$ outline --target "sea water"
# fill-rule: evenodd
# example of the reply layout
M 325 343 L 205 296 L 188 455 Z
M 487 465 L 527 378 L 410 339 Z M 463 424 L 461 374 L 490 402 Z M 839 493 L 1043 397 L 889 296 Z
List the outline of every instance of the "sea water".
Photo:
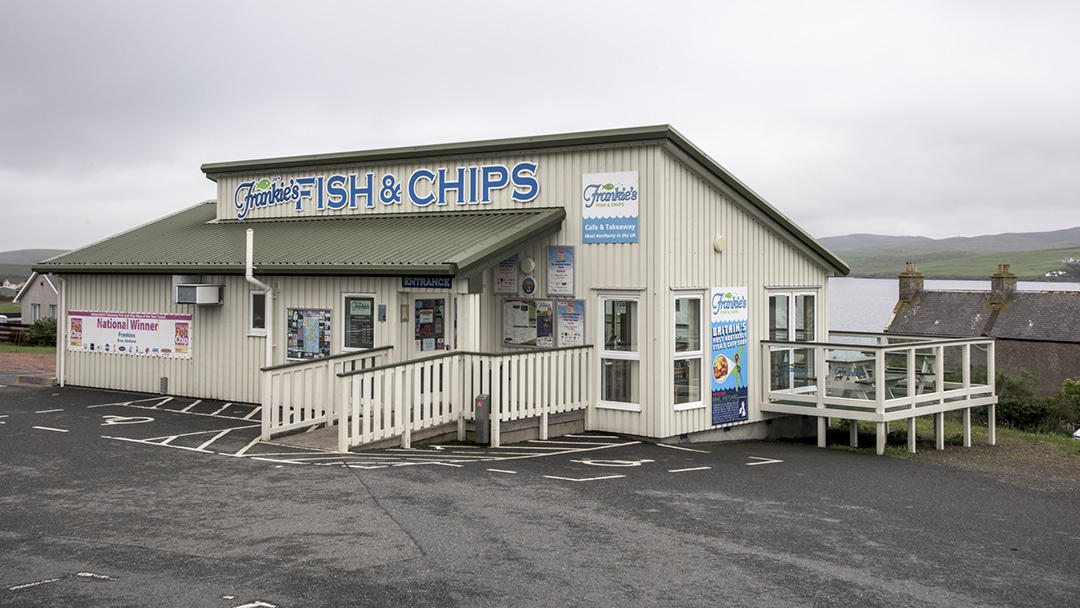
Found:
M 829 279 L 829 327 L 831 331 L 881 332 L 889 322 L 898 298 L 898 280 L 853 278 L 843 278 Z M 925 289 L 942 290 L 968 290 L 989 291 L 990 280 L 925 280 Z M 1020 281 L 1016 289 L 1027 291 L 1080 291 L 1080 283 L 1046 282 L 1030 282 Z

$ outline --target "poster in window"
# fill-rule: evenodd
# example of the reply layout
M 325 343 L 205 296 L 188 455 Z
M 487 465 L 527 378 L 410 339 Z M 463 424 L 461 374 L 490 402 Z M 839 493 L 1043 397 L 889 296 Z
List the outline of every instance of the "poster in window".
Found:
M 374 347 L 375 310 L 374 297 L 358 297 L 346 296 L 345 301 L 345 326 L 344 349 L 370 349 Z
M 742 287 L 729 288 L 712 288 L 711 293 L 711 329 L 710 334 L 711 350 L 711 389 L 712 425 L 719 425 L 748 420 L 748 380 L 749 374 L 747 353 L 748 335 L 747 288 Z
M 298 309 L 288 308 L 287 313 L 287 349 L 286 358 L 292 360 L 304 360 L 313 359 L 330 355 L 330 349 L 331 311 L 326 309 Z
M 547 281 L 548 296 L 555 296 L 572 297 L 574 293 L 574 248 L 566 246 L 553 246 L 548 248 Z
M 499 294 L 516 294 L 518 286 L 517 272 L 518 266 L 518 254 L 498 263 L 494 269 L 494 293 Z
M 424 352 L 444 350 L 446 346 L 445 335 L 445 298 L 415 299 L 414 326 L 414 348 L 416 352 Z
M 557 347 L 572 347 L 584 345 L 585 327 L 585 300 L 580 300 L 557 301 Z

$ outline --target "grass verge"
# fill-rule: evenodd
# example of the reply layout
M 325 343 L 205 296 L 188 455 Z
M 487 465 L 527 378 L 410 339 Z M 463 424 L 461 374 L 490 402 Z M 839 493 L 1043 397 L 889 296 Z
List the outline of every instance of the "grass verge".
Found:
M 23 353 L 46 354 L 56 354 L 56 346 L 20 346 L 12 344 L 0 343 L 0 353 Z
M 871 454 L 876 453 L 876 425 L 871 422 L 858 422 L 858 447 L 849 446 L 848 421 L 834 421 L 829 430 L 828 447 L 838 449 Z M 1034 433 L 998 426 L 996 435 L 999 441 L 1003 439 L 1054 446 L 1061 449 L 1064 454 L 1080 458 L 1080 442 L 1065 434 Z M 898 421 L 891 424 L 886 441 L 884 455 L 911 460 L 912 456 L 908 450 L 908 426 L 906 421 Z M 932 416 L 916 418 L 916 450 L 922 450 L 934 446 L 934 422 Z M 963 444 L 963 425 L 959 417 L 946 416 L 944 426 L 945 444 L 959 446 Z M 973 424 L 971 428 L 972 445 L 988 441 L 988 427 Z

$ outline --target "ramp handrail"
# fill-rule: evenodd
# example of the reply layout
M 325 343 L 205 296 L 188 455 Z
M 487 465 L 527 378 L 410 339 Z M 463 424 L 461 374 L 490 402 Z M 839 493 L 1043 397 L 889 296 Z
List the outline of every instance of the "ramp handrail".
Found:
M 350 352 L 304 361 L 291 362 L 262 368 L 262 440 L 269 440 L 273 434 L 324 423 L 329 426 L 335 419 L 334 404 L 339 402 L 337 374 L 354 370 L 373 367 L 389 354 L 392 345 L 373 349 Z
M 590 403 L 591 345 L 513 353 L 489 353 L 460 351 L 414 361 L 384 365 L 338 374 L 346 385 L 341 389 L 343 422 L 339 427 L 339 451 L 374 442 L 400 436 L 402 447 L 410 447 L 412 432 L 456 421 L 458 438 L 465 440 L 465 421 L 474 418 L 473 398 L 480 393 L 491 395 L 491 444 L 498 446 L 500 422 L 538 416 L 545 433 L 548 414 L 588 408 Z

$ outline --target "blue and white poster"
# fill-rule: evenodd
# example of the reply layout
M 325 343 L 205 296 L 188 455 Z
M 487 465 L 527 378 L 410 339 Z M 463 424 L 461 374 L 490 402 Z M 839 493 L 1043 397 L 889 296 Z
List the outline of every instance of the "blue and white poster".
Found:
M 627 172 L 588 174 L 582 175 L 583 235 L 583 243 L 638 243 L 639 208 L 638 171 Z
M 730 288 L 712 288 L 711 293 L 711 324 L 710 333 L 712 370 L 711 391 L 712 425 L 719 425 L 748 420 L 748 370 L 747 366 L 748 324 L 747 287 Z

